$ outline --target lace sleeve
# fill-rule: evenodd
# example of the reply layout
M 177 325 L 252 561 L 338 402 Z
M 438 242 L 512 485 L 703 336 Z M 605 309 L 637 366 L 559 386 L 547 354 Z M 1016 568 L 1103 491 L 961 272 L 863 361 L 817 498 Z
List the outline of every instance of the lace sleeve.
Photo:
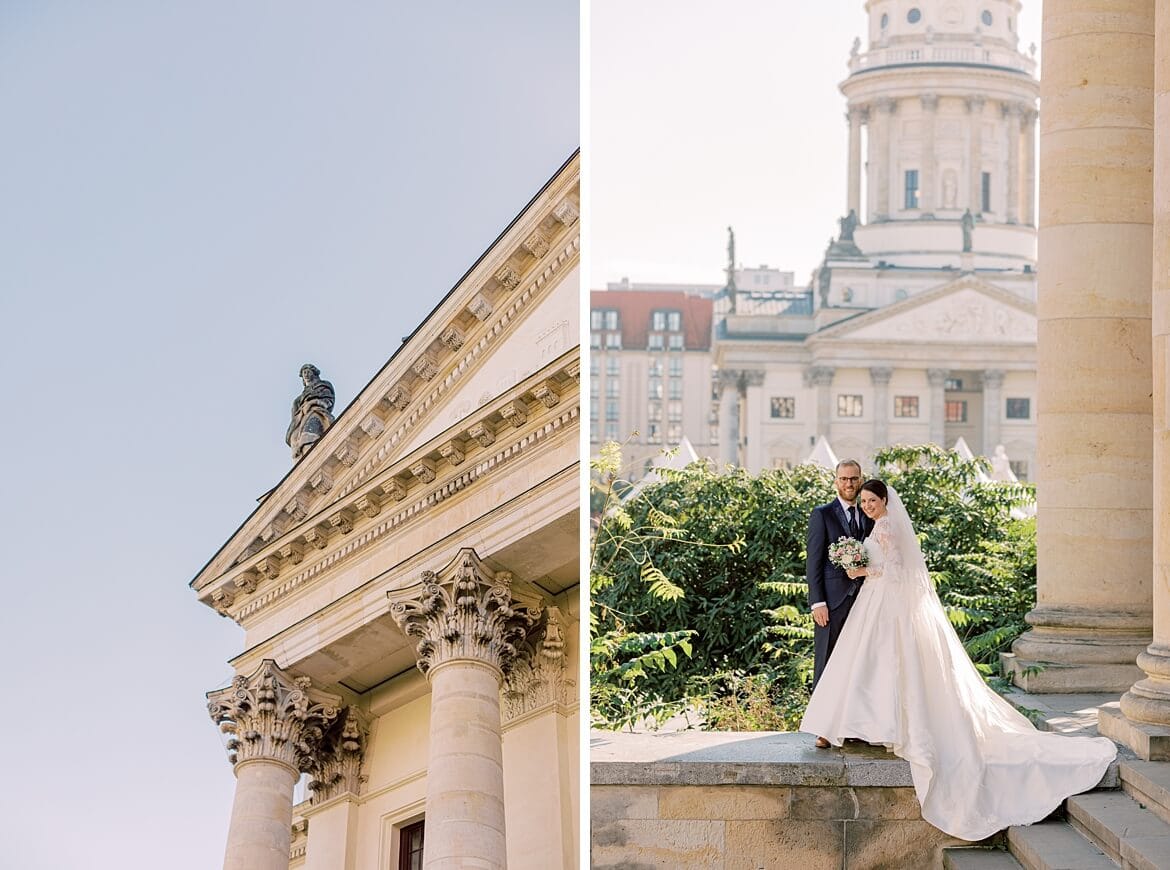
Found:
M 867 578 L 879 578 L 885 575 L 901 576 L 904 561 L 890 522 L 888 517 L 882 517 L 876 521 L 871 535 L 882 550 L 882 564 L 867 571 Z

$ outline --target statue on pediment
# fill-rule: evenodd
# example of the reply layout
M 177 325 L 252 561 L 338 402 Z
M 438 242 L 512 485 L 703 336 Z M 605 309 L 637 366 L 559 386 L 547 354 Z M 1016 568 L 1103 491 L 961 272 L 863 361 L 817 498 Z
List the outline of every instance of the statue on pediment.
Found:
M 335 392 L 331 383 L 320 378 L 320 371 L 316 366 L 306 363 L 299 371 L 305 387 L 292 404 L 292 418 L 286 434 L 286 442 L 292 449 L 294 460 L 299 458 L 322 437 L 335 420 L 332 413 L 335 400 Z
M 968 208 L 960 219 L 963 241 L 962 252 L 967 253 L 972 252 L 973 234 L 975 223 L 974 217 Z
M 839 241 L 854 241 L 854 231 L 859 224 L 859 220 L 855 209 L 850 209 L 849 213 L 845 216 L 839 219 L 840 232 L 839 237 Z

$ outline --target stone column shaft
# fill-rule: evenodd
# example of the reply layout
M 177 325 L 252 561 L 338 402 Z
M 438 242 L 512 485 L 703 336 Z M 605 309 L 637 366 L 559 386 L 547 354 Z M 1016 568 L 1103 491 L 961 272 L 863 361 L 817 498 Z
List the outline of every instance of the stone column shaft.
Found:
M 970 119 L 969 124 L 970 150 L 968 155 L 969 173 L 969 209 L 974 216 L 982 213 L 982 131 L 984 102 L 983 98 L 973 97 L 967 99 L 966 103 Z
M 945 383 L 949 373 L 946 369 L 928 369 L 927 374 L 930 390 L 930 418 L 929 441 L 939 446 L 945 447 Z
M 1002 387 L 1005 375 L 1003 371 L 995 370 L 983 371 L 983 441 L 981 453 L 989 457 L 993 455 L 997 445 L 1001 443 L 1001 422 L 1004 412 L 1002 393 Z
M 745 427 L 744 431 L 745 451 L 745 467 L 752 473 L 758 473 L 763 466 L 762 422 L 764 371 L 750 371 L 745 373 Z
M 829 437 L 832 422 L 831 387 L 835 372 L 834 368 L 820 365 L 810 367 L 806 375 L 808 382 L 815 387 L 816 403 L 816 433 L 818 437 Z
M 1036 172 L 1037 124 L 1038 120 L 1036 111 L 1032 109 L 1027 112 L 1026 121 L 1025 149 L 1024 162 L 1024 210 L 1023 221 L 1027 226 L 1036 226 Z
M 936 159 L 935 140 L 937 117 L 938 96 L 934 94 L 926 94 L 920 97 L 924 114 L 923 127 L 923 142 L 921 156 L 921 174 L 919 182 L 919 209 L 924 216 L 932 214 L 937 203 L 935 195 L 937 184 L 935 176 Z
M 1170 474 L 1170 337 L 1170 9 L 1159 2 L 1156 13 L 1155 62 L 1155 133 L 1153 197 L 1152 351 L 1153 389 L 1153 480 L 1157 482 L 1153 490 L 1153 571 L 1152 581 L 1153 641 L 1136 660 L 1145 675 L 1121 697 L 1121 712 L 1131 721 L 1165 726 L 1170 725 L 1170 499 L 1165 484 Z M 1125 740 L 1148 759 L 1151 753 L 1142 750 L 1144 741 Z
M 1003 107 L 1007 123 L 1007 165 L 1005 214 L 1007 223 L 1019 223 L 1020 187 L 1021 106 L 1008 104 Z
M 719 412 L 720 439 L 719 450 L 721 464 L 733 464 L 736 460 L 736 447 L 739 435 L 737 424 L 738 420 L 737 389 L 734 383 L 730 382 L 724 377 L 726 372 L 720 371 L 721 385 Z
M 867 209 L 869 213 L 869 221 L 887 219 L 890 213 L 890 186 L 889 182 L 892 115 L 896 104 L 892 99 L 884 98 L 876 102 L 874 110 L 876 118 L 871 113 L 869 151 L 869 189 L 870 193 Z
M 292 797 L 300 773 L 286 764 L 268 759 L 255 759 L 236 765 L 237 780 L 225 853 L 224 870 L 287 870 L 291 840 Z
M 848 109 L 847 118 L 849 126 L 847 193 L 846 215 L 851 211 L 860 216 L 861 146 L 861 129 L 866 113 L 864 107 L 852 106 Z
M 888 367 L 877 367 L 869 369 L 874 392 L 873 425 L 873 445 L 876 450 L 888 445 L 889 437 L 888 431 L 889 409 L 889 384 L 892 377 L 893 369 Z
M 1150 640 L 1153 501 L 1151 321 L 1153 118 L 1153 0 L 1142 0 L 1106 10 L 1095 0 L 1046 0 L 1043 11 L 1045 74 L 1041 82 L 1040 150 L 1042 161 L 1039 230 L 1038 350 L 1037 454 L 1038 605 L 1026 617 L 1032 628 L 1013 644 L 1014 657 L 1004 658 L 1017 684 L 1031 691 L 1121 692 L 1143 675 L 1133 662 Z M 1028 676 L 1021 667 L 1032 662 L 1044 663 L 1043 672 Z

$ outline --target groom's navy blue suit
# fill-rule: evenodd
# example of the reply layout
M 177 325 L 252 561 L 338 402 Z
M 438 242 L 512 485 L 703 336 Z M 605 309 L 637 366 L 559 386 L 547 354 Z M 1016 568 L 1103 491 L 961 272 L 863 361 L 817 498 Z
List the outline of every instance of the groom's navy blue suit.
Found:
M 825 627 L 814 626 L 814 689 L 819 679 L 854 602 L 856 593 L 863 581 L 850 579 L 843 570 L 829 562 L 828 547 L 842 537 L 853 537 L 863 541 L 873 528 L 873 522 L 857 507 L 861 534 L 852 534 L 848 517 L 840 499 L 835 498 L 832 502 L 815 508 L 810 517 L 807 541 L 806 580 L 809 588 L 809 603 L 825 602 L 829 610 L 829 622 Z

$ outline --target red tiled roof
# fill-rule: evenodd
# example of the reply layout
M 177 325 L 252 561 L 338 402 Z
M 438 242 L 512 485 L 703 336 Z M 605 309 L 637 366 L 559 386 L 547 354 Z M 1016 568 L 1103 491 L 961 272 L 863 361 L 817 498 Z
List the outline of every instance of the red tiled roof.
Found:
M 713 318 L 713 300 L 677 291 L 594 291 L 590 295 L 591 309 L 613 309 L 619 312 L 623 349 L 643 349 L 647 347 L 652 313 L 657 310 L 676 310 L 681 312 L 685 350 L 710 350 Z

